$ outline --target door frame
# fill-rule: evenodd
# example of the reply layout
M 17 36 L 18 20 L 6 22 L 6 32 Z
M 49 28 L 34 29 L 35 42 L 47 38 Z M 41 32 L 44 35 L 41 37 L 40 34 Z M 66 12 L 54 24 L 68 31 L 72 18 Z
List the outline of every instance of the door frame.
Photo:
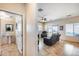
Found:
M 0 10 L 1 11 L 6 12 L 11 14 L 21 16 L 22 28 L 22 50 L 23 48 L 22 52 L 22 57 L 24 53 L 24 48 L 23 45 L 24 47 L 23 43 L 24 41 L 23 38 L 24 40 L 23 35 L 23 15 L 10 11 L 5 10 L 1 9 Z

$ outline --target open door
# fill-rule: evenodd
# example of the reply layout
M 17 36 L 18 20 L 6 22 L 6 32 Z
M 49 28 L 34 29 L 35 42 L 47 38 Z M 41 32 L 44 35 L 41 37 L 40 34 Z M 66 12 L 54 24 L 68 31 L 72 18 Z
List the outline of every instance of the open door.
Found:
M 21 55 L 23 55 L 23 39 L 22 26 L 22 17 L 17 15 L 16 18 L 17 19 L 16 22 L 16 39 L 17 47 Z

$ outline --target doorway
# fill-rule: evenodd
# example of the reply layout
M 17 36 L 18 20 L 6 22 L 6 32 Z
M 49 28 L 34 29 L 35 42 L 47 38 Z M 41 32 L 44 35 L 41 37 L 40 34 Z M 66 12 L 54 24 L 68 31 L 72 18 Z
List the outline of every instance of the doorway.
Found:
M 22 15 L 17 14 L 12 12 L 4 11 L 6 10 L 0 10 L 0 55 L 3 56 L 22 56 L 23 54 L 23 27 L 22 29 L 23 26 Z

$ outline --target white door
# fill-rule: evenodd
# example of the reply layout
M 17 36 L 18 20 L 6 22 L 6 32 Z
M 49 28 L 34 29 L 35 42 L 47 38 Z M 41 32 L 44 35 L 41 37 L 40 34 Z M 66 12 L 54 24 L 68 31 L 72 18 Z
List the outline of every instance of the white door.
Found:
M 17 16 L 16 19 L 16 41 L 18 49 L 21 54 L 24 54 L 22 53 L 23 51 L 23 44 L 22 37 L 23 39 L 22 28 L 22 17 L 21 16 Z

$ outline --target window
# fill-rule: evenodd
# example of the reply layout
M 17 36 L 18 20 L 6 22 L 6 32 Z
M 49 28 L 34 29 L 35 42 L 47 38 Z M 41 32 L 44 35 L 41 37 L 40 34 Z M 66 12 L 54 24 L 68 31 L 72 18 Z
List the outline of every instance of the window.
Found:
M 74 23 L 74 35 L 79 35 L 79 23 Z
M 53 33 L 57 33 L 58 31 L 58 26 L 52 26 L 52 31 Z
M 66 29 L 65 27 L 66 30 L 65 34 L 69 36 L 74 36 L 79 35 L 79 23 L 76 23 L 72 24 L 66 24 Z
M 52 25 L 48 25 L 47 30 L 48 28 L 47 32 L 48 30 L 48 37 L 52 37 L 50 36 L 54 33 L 57 33 L 58 31 L 58 26 L 57 25 L 53 26 Z
M 74 34 L 73 30 L 74 26 L 73 28 L 73 24 L 66 24 L 65 29 L 66 30 L 65 33 L 67 36 L 73 36 L 73 32 Z
M 48 37 L 51 37 L 52 33 L 52 25 L 47 25 L 47 27 Z
M 58 26 L 56 24 L 55 26 L 49 25 L 48 28 L 48 32 L 53 33 L 57 33 L 58 31 Z

